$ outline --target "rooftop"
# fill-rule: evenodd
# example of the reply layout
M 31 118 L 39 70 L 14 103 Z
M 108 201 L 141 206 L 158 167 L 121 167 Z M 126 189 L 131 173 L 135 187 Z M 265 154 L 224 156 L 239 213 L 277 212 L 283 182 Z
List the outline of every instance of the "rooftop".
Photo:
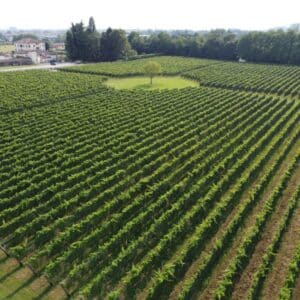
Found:
M 27 38 L 23 39 L 16 41 L 17 44 L 38 44 L 42 43 L 42 41 L 30 38 Z

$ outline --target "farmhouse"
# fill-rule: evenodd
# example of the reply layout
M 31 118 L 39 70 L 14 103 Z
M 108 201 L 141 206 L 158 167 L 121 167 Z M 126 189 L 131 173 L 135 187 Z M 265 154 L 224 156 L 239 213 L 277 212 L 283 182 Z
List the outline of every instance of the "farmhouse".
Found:
M 15 57 L 21 58 L 20 57 L 26 58 L 30 58 L 34 64 L 38 64 L 42 62 L 44 57 L 47 53 L 46 51 L 46 47 L 45 43 L 39 40 L 34 39 L 30 38 L 26 38 L 20 40 L 15 43 Z
M 15 49 L 16 53 L 25 52 L 40 51 L 42 52 L 46 50 L 45 43 L 41 41 L 33 39 L 27 38 L 26 39 L 22 39 L 16 42 L 15 45 Z

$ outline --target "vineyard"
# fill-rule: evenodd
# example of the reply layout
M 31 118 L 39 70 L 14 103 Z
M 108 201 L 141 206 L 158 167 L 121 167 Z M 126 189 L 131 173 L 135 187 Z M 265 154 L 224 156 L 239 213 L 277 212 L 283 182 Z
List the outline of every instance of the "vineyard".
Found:
M 165 56 L 160 56 L 149 59 L 145 58 L 131 61 L 108 62 L 95 64 L 89 64 L 81 66 L 72 67 L 64 68 L 65 71 L 82 73 L 95 74 L 105 75 L 110 76 L 118 76 L 116 77 L 132 75 L 130 76 L 140 75 L 144 74 L 144 65 L 150 60 L 154 60 L 160 64 L 162 68 L 162 73 L 168 75 L 174 75 L 184 73 L 182 72 L 221 63 L 219 61 L 213 60 L 190 58 L 177 57 Z
M 226 63 L 218 64 L 209 66 L 209 68 L 199 69 L 193 70 L 185 74 L 186 76 L 200 81 L 201 84 L 206 86 L 246 90 L 251 91 L 258 92 L 275 93 L 285 95 L 291 95 L 300 97 L 300 67 L 286 66 L 248 64 Z
M 65 290 L 61 298 L 92 299 L 299 299 L 300 279 L 300 68 L 229 63 L 197 59 L 158 57 L 165 74 L 181 74 L 200 82 L 200 87 L 155 91 L 133 90 L 116 90 L 105 85 L 103 76 L 132 75 L 141 74 L 144 59 L 126 62 L 105 63 L 69 68 L 63 72 L 33 71 L 0 74 L 0 243 L 6 253 L 49 283 L 49 290 L 58 286 Z M 0 273 L 0 291 L 2 278 Z
M 0 113 L 21 111 L 24 109 L 33 108 L 37 106 L 46 105 L 53 102 L 80 96 L 84 94 L 92 94 L 104 88 L 99 84 L 104 80 L 101 76 L 97 77 L 83 74 L 52 72 L 31 71 L 29 72 L 24 72 L 0 73 Z

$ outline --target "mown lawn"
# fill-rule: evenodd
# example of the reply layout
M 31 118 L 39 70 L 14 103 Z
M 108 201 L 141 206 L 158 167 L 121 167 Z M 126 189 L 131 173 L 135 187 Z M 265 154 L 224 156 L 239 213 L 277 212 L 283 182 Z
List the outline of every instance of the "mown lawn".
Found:
M 195 81 L 190 80 L 183 78 L 179 76 L 158 76 L 153 78 L 153 82 L 154 83 L 150 84 L 150 78 L 141 76 L 139 77 L 117 78 L 111 78 L 106 81 L 106 84 L 111 87 L 118 89 L 143 89 L 147 90 L 164 89 L 173 89 L 177 88 L 179 89 L 187 87 L 196 87 L 200 85 Z

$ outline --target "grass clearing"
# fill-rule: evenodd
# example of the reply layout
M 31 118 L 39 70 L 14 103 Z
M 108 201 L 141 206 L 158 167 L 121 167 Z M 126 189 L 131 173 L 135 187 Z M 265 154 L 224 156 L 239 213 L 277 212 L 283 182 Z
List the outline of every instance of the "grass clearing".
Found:
M 110 78 L 105 82 L 109 86 L 118 89 L 141 89 L 145 90 L 168 89 L 180 89 L 188 87 L 197 87 L 200 85 L 195 81 L 186 79 L 179 76 L 159 76 L 153 78 L 153 84 L 150 84 L 150 78 L 141 76 L 139 77 L 117 78 Z
M 1 52 L 3 53 L 7 53 L 11 52 L 15 49 L 14 45 L 0 45 L 0 54 Z
M 56 300 L 62 300 L 66 298 L 66 296 L 62 289 L 58 287 L 52 288 L 48 283 L 45 278 L 37 277 L 31 272 L 29 268 L 25 267 L 21 267 L 15 258 L 7 257 L 1 249 L 0 251 L 0 300 L 10 299 L 17 300 L 29 300 L 33 299 Z

